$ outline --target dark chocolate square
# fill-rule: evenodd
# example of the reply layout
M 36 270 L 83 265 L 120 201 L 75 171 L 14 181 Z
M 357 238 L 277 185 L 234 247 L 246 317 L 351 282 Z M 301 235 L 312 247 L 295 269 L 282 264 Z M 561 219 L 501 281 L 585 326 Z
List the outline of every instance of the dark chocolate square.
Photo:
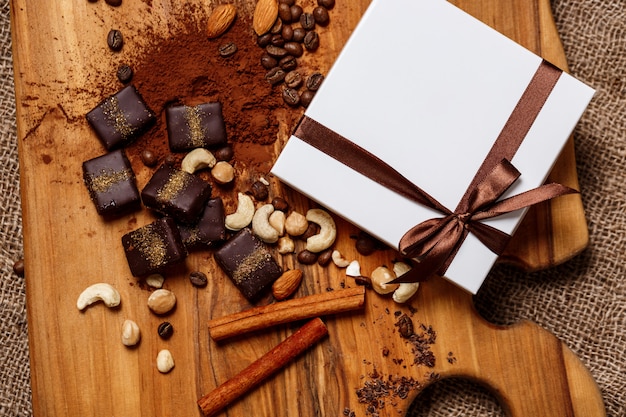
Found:
M 223 200 L 219 197 L 208 200 L 199 221 L 193 225 L 180 225 L 179 227 L 182 240 L 185 245 L 188 249 L 192 249 L 205 246 L 210 246 L 225 240 L 227 236 L 225 224 L 225 214 Z
M 170 149 L 175 152 L 184 151 L 202 147 L 214 147 L 224 145 L 227 141 L 225 125 L 223 118 L 221 103 L 217 102 L 200 104 L 195 106 L 178 105 L 170 106 L 166 109 L 166 115 L 167 129 Z
M 145 206 L 161 213 L 172 217 L 181 223 L 192 224 L 198 220 L 207 201 L 211 195 L 211 187 L 209 183 L 194 175 L 164 164 L 155 172 L 140 194 Z
M 141 277 L 150 274 L 160 272 L 167 267 L 185 259 L 187 254 L 175 223 L 173 219 L 169 218 L 162 218 L 126 234 L 122 238 L 122 242 L 128 263 L 131 271 L 134 276 Z
M 231 238 L 219 249 L 213 254 L 216 261 L 229 277 L 235 285 L 249 301 L 253 301 L 282 274 L 282 269 L 277 263 L 263 242 L 254 236 L 249 228 L 244 228 Z
M 85 116 L 106 149 L 110 150 L 126 146 L 151 127 L 156 121 L 155 115 L 148 107 L 134 86 L 129 85 L 102 101 Z
M 123 150 L 117 150 L 86 161 L 82 163 L 83 178 L 91 199 L 95 205 L 98 214 L 105 216 L 119 216 L 141 208 L 140 195 L 136 183 L 136 179 L 130 163 Z

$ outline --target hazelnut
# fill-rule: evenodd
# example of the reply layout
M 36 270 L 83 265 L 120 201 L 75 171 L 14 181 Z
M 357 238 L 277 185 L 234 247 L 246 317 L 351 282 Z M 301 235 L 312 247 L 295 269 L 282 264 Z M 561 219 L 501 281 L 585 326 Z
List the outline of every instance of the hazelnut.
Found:
M 211 171 L 211 174 L 217 183 L 222 184 L 222 185 L 230 183 L 234 180 L 234 170 L 233 166 L 229 163 L 225 161 L 220 161 L 215 164 Z
M 166 289 L 158 289 L 149 296 L 148 301 L 148 306 L 153 313 L 160 315 L 165 314 L 171 311 L 175 307 L 176 303 L 176 298 L 173 292 Z

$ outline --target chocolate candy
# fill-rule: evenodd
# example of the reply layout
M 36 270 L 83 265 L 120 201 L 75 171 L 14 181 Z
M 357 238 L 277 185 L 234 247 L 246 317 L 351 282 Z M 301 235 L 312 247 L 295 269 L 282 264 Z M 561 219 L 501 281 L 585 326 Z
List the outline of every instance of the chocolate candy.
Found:
M 167 267 L 183 260 L 187 254 L 175 223 L 173 219 L 165 217 L 157 220 L 140 228 L 126 234 L 122 238 L 122 242 L 128 263 L 132 274 L 139 277 L 154 273 L 161 272 Z
M 169 216 L 182 223 L 192 224 L 197 221 L 205 205 L 211 194 L 211 187 L 209 183 L 194 175 L 167 165 L 163 164 L 154 174 L 141 193 L 142 200 L 147 207 Z
M 224 145 L 227 141 L 226 135 L 225 124 L 223 119 L 221 103 L 217 102 L 213 102 L 192 106 L 181 105 L 169 106 L 166 110 L 166 118 L 169 143 L 170 149 L 175 152 L 188 150 L 201 147 L 212 147 Z
M 250 301 L 254 300 L 282 274 L 282 268 L 278 265 L 265 245 L 253 235 L 249 228 L 244 228 L 231 238 L 219 249 L 213 254 L 216 261 L 246 298 Z
M 129 85 L 104 100 L 86 115 L 87 120 L 106 149 L 110 150 L 126 146 L 151 127 L 156 121 L 155 114 L 147 106 L 134 86 Z
M 192 226 L 184 225 L 179 226 L 181 237 L 187 249 L 193 249 L 198 247 L 207 246 L 220 242 L 226 239 L 226 232 L 224 207 L 222 198 L 213 198 L 208 200 L 199 221 Z
M 98 214 L 106 216 L 118 216 L 139 209 L 141 205 L 140 195 L 137 188 L 135 176 L 130 163 L 123 150 L 117 150 L 84 162 L 82 166 L 84 182 L 91 198 L 95 205 Z

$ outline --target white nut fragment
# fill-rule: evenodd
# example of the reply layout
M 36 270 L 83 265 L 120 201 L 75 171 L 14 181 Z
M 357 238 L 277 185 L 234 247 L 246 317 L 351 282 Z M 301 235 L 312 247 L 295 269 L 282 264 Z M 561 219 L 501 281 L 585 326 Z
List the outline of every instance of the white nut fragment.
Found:
M 308 226 L 308 221 L 305 216 L 298 212 L 294 211 L 287 216 L 285 223 L 285 230 L 289 235 L 294 236 L 299 236 L 303 234 L 307 230 Z
M 186 172 L 193 174 L 197 171 L 201 169 L 208 168 L 212 168 L 216 165 L 217 161 L 215 157 L 211 152 L 206 149 L 202 148 L 196 148 L 189 152 L 183 159 L 181 163 L 181 169 Z
M 346 274 L 347 276 L 356 277 L 360 277 L 361 275 L 361 271 L 359 262 L 356 260 L 354 260 L 350 262 L 346 268 Z
M 234 167 L 229 163 L 225 161 L 220 161 L 215 164 L 211 171 L 211 175 L 218 183 L 223 185 L 232 182 L 234 179 Z
M 165 278 L 160 274 L 151 274 L 145 278 L 145 283 L 149 286 L 153 288 L 162 288 Z
M 411 266 L 408 264 L 404 262 L 399 261 L 393 264 L 393 272 L 395 273 L 396 277 L 399 277 L 404 274 L 411 270 Z
M 77 308 L 82 311 L 83 310 L 90 305 L 98 301 L 102 301 L 108 307 L 115 307 L 119 305 L 121 300 L 120 294 L 114 287 L 107 283 L 96 283 L 86 288 L 79 296 L 77 300 Z
M 169 290 L 165 289 L 158 289 L 149 296 L 148 301 L 148 306 L 152 312 L 159 315 L 166 314 L 174 308 L 176 304 L 176 298 L 173 292 Z
M 346 268 L 350 263 L 350 261 L 345 258 L 338 250 L 333 250 L 331 257 L 332 260 L 335 265 L 340 268 Z
M 276 210 L 270 214 L 269 219 L 269 224 L 275 229 L 276 229 L 279 235 L 280 236 L 284 235 L 285 231 L 285 225 L 286 217 L 284 211 Z
M 394 291 L 398 288 L 399 284 L 389 284 L 389 282 L 396 278 L 394 273 L 388 268 L 384 266 L 379 266 L 372 272 L 370 278 L 371 278 L 372 288 L 378 293 L 382 295 L 390 293 Z
M 141 338 L 141 334 L 140 329 L 136 322 L 128 319 L 123 322 L 121 330 L 121 340 L 124 345 L 129 347 L 134 346 L 138 344 Z
M 252 231 L 258 238 L 267 243 L 274 243 L 278 241 L 279 233 L 269 222 L 269 216 L 274 212 L 274 208 L 272 204 L 265 204 L 258 208 L 254 214 L 252 220 Z
M 252 199 L 249 195 L 240 192 L 238 195 L 238 205 L 235 212 L 226 216 L 225 219 L 225 224 L 226 228 L 232 231 L 238 231 L 249 225 L 253 218 L 255 211 L 254 203 Z
M 164 373 L 168 373 L 173 369 L 175 365 L 173 357 L 170 351 L 166 349 L 163 349 L 158 352 L 156 360 L 156 365 L 159 372 Z
M 408 301 L 417 291 L 419 287 L 419 281 L 414 283 L 400 283 L 398 287 L 394 292 L 392 296 L 393 300 L 398 303 L 404 303 Z
M 336 238 L 336 226 L 333 219 L 329 213 L 321 209 L 309 209 L 306 215 L 306 219 L 311 222 L 318 224 L 321 228 L 319 233 L 308 238 L 305 249 L 314 253 L 318 253 L 332 246 Z
M 293 253 L 295 252 L 295 242 L 288 236 L 283 236 L 279 238 L 277 245 L 277 249 L 280 254 L 284 254 Z

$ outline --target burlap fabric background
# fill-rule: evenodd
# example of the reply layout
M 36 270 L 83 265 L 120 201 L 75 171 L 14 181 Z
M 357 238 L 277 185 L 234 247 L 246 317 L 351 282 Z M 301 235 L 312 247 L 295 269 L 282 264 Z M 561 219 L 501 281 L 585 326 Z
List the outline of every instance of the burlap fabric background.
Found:
M 477 309 L 488 319 L 499 324 L 512 323 L 522 318 L 531 320 L 552 332 L 569 346 L 591 371 L 602 391 L 609 417 L 626 416 L 626 91 L 626 0 L 553 0 L 552 5 L 572 73 L 597 89 L 597 94 L 575 132 L 579 176 L 591 235 L 590 246 L 583 254 L 561 266 L 548 271 L 526 274 L 507 267 L 496 267 L 476 298 Z M 30 399 L 27 330 L 24 280 L 12 272 L 12 264 L 22 257 L 18 164 L 15 121 L 15 103 L 12 73 L 9 0 L 0 0 L 0 238 L 2 244 L 0 253 L 0 416 L 28 416 L 32 414 Z M 427 390 L 413 405 L 409 416 L 504 416 L 500 407 L 487 391 L 466 381 L 444 381 Z

